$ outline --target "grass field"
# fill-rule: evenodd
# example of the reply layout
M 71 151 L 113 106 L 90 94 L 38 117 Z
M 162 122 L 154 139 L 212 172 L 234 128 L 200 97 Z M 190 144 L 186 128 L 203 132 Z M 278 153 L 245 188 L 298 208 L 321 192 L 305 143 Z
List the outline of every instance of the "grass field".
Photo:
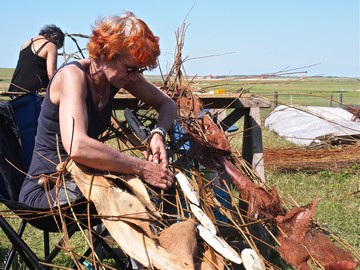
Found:
M 0 68 L 0 91 L 6 91 L 11 81 L 11 78 L 14 71 L 14 69 L 6 68 Z
M 194 86 L 200 91 L 208 92 L 218 89 L 224 89 L 225 93 L 250 93 L 268 98 L 274 100 L 274 93 L 278 92 L 278 100 L 279 104 L 300 104 L 304 106 L 329 106 L 330 99 L 333 98 L 333 106 L 337 105 L 339 95 L 342 95 L 342 101 L 346 104 L 360 105 L 360 83 L 359 79 L 353 78 L 325 78 L 321 77 L 307 78 L 302 79 L 298 78 L 284 77 L 286 78 L 254 79 L 248 79 L 236 78 L 229 80 L 213 80 L 212 79 L 195 81 Z
M 341 237 L 360 253 L 360 195 L 348 195 L 359 190 L 360 164 L 353 164 L 349 168 L 336 173 L 325 171 L 311 174 L 299 171 L 295 173 L 282 173 L 266 172 L 266 177 L 269 185 L 275 186 L 284 197 L 290 197 L 302 206 L 317 197 L 321 197 L 321 201 L 315 216 L 316 221 Z M 359 79 L 351 78 L 309 78 L 303 79 L 287 77 L 283 78 L 258 79 L 236 78 L 196 80 L 191 86 L 197 91 L 208 92 L 222 89 L 227 93 L 250 93 L 268 98 L 274 101 L 274 93 L 278 92 L 278 104 L 295 104 L 317 106 L 336 106 L 340 96 L 342 97 L 342 102 L 347 105 L 360 105 L 360 84 Z M 263 148 L 290 148 L 295 146 L 264 128 L 263 133 Z M 40 252 L 42 243 L 37 242 L 40 234 L 38 230 L 30 230 L 25 232 L 25 238 L 30 245 Z M 0 69 L 0 89 L 6 89 L 11 79 L 12 69 Z M 10 245 L 5 236 L 0 231 L 0 270 L 5 253 L 9 249 Z M 241 148 L 241 133 L 239 137 L 235 137 L 232 142 L 237 148 Z M 271 109 L 262 110 L 263 121 Z M 10 221 L 15 225 L 18 224 L 18 219 L 14 218 Z M 62 257 L 63 262 L 57 262 L 64 265 L 67 263 L 66 258 Z M 5 210 L 4 206 L 0 206 L 0 210 Z

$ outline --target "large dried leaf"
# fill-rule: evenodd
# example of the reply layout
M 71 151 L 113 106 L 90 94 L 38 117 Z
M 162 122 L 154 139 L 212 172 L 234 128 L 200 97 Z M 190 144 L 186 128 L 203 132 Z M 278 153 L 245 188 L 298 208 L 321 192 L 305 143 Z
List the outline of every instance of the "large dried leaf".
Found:
M 76 183 L 86 198 L 93 202 L 99 214 L 105 217 L 102 220 L 105 226 L 114 239 L 119 245 L 128 255 L 147 267 L 153 266 L 158 269 L 174 270 L 193 269 L 193 266 L 188 264 L 178 256 L 172 254 L 162 247 L 154 240 L 149 225 L 149 217 L 145 208 L 141 202 L 135 196 L 116 186 L 103 176 L 99 175 L 94 175 L 93 171 L 72 161 L 67 165 L 67 169 L 73 176 Z

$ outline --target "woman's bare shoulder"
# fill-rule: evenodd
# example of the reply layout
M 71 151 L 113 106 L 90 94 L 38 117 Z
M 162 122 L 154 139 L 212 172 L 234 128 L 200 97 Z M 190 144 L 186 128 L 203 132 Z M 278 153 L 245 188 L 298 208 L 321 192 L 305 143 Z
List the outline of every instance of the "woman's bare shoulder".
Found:
M 54 77 L 53 80 L 52 84 L 56 84 L 61 85 L 68 83 L 69 81 L 73 83 L 81 83 L 85 81 L 86 79 L 86 73 L 83 71 L 87 68 L 79 61 L 76 62 L 80 63 L 83 68 L 83 69 L 76 64 L 74 63 L 70 63 L 66 64 L 59 68 Z

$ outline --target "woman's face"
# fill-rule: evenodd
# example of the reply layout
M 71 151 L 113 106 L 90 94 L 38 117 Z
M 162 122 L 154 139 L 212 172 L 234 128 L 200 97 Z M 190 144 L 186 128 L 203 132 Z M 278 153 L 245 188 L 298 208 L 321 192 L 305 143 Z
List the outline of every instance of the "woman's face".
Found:
M 129 81 L 134 81 L 138 78 L 138 74 L 145 70 L 136 66 L 135 62 L 131 57 L 127 56 L 121 56 L 112 61 L 111 63 L 105 71 L 105 73 L 110 83 L 117 88 L 121 88 L 125 86 Z

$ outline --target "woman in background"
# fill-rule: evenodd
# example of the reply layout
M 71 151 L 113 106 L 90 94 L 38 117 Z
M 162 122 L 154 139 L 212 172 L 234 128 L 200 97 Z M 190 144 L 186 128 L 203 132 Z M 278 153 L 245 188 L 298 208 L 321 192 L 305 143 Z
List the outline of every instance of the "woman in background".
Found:
M 23 45 L 20 51 L 18 61 L 11 82 L 8 92 L 15 93 L 39 93 L 44 90 L 46 90 L 49 80 L 53 75 L 57 68 L 57 50 L 63 47 L 65 35 L 60 28 L 53 24 L 45 25 L 40 31 L 38 35 L 26 41 Z

